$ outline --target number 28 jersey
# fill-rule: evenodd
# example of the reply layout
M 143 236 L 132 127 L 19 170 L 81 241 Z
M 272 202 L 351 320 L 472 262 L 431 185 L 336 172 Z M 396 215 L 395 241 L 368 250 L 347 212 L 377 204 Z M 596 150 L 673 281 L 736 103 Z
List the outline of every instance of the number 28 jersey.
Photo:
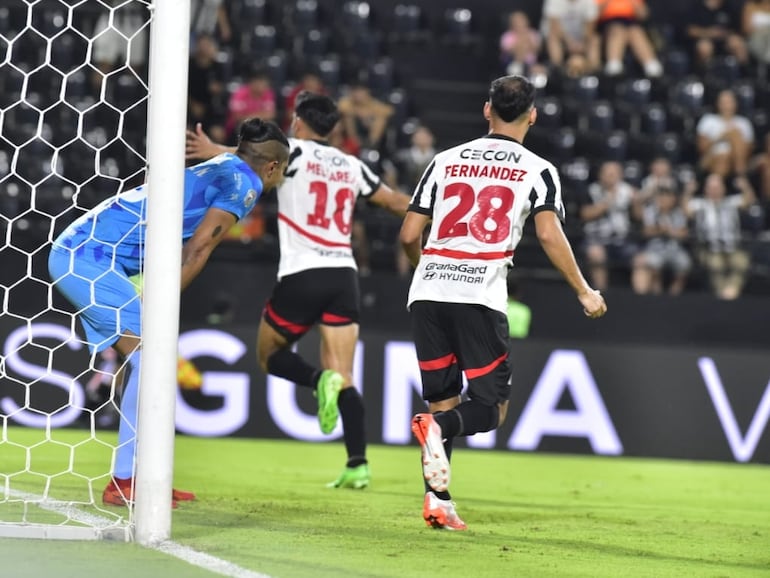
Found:
M 351 239 L 354 206 L 358 197 L 370 197 L 381 185 L 380 179 L 359 159 L 321 141 L 290 139 L 290 155 L 284 181 L 277 190 L 280 251 L 278 278 L 305 270 L 315 268 L 342 267 L 357 268 L 352 252 Z
M 409 210 L 432 217 L 432 226 L 411 284 L 407 304 L 420 300 L 459 303 L 480 304 L 505 313 L 507 300 L 506 278 L 527 217 L 542 210 L 553 210 L 563 221 L 564 210 L 558 173 L 551 163 L 531 152 L 515 140 L 502 135 L 490 134 L 439 153 L 425 171 L 413 195 Z

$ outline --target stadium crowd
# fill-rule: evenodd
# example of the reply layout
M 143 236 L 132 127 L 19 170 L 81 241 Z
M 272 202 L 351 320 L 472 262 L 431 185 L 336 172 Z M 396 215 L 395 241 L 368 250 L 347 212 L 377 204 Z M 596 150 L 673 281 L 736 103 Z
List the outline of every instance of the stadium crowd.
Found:
M 392 186 L 408 191 L 436 150 L 455 143 L 438 139 L 439 128 L 422 121 L 425 112 L 409 98 L 415 80 L 400 73 L 399 62 L 388 54 L 392 46 L 405 43 L 441 54 L 438 38 L 449 35 L 469 48 L 481 43 L 482 57 L 497 63 L 495 72 L 527 75 L 539 88 L 539 118 L 526 143 L 559 166 L 568 207 L 567 230 L 598 288 L 625 284 L 642 294 L 708 289 L 723 300 L 736 298 L 753 277 L 770 278 L 770 128 L 767 103 L 770 98 L 770 0 L 686 0 L 686 20 L 672 22 L 655 14 L 660 3 L 637 0 L 546 0 L 537 14 L 521 10 L 482 21 L 476 6 L 438 10 L 419 3 L 382 4 L 353 1 L 210 0 L 193 2 L 188 116 L 191 127 L 200 122 L 215 140 L 232 144 L 240 120 L 255 115 L 289 126 L 296 96 L 303 88 L 337 98 L 343 119 L 329 140 L 365 161 Z M 45 85 L 34 74 L 28 79 L 30 107 L 17 105 L 7 112 L 0 164 L 9 163 L 14 149 L 36 121 L 33 111 L 44 110 L 50 144 L 60 146 L 57 175 L 44 181 L 37 192 L 55 207 L 66 208 L 73 192 L 71 184 L 92 179 L 78 198 L 88 206 L 128 183 L 125 177 L 142 171 L 143 134 L 140 119 L 146 105 L 142 98 L 147 46 L 146 6 L 134 1 L 115 10 L 114 26 L 120 33 L 104 33 L 93 42 L 92 66 L 80 67 L 79 56 L 86 46 L 76 34 L 57 36 L 56 68 L 68 74 L 66 92 L 84 114 L 84 139 L 100 148 L 99 171 L 94 176 L 94 151 L 63 134 L 77 113 L 65 105 L 46 109 L 62 87 Z M 407 277 L 410 269 L 396 242 L 397 220 L 369 211 L 354 226 L 356 252 L 362 274 L 382 266 Z M 269 244 L 276 231 L 276 207 L 267 199 L 229 235 L 234 244 Z M 24 30 L 14 42 L 14 65 L 0 80 L 7 99 L 13 98 L 15 84 L 35 67 L 35 55 L 46 48 Z M 2 212 L 12 217 L 23 213 L 24 199 L 45 163 L 37 163 L 6 183 Z M 105 10 L 78 10 L 73 20 L 86 36 L 106 27 Z M 0 29 L 21 29 L 12 8 L 0 10 Z M 57 27 L 55 2 L 44 15 L 43 26 Z M 122 111 L 124 132 L 118 136 L 116 109 Z M 25 152 L 47 155 L 32 144 L 25 144 Z

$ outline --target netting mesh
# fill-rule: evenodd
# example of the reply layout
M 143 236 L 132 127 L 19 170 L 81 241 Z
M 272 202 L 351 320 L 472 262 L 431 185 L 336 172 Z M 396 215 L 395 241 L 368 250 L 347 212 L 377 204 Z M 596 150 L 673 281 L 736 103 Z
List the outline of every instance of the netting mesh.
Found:
M 130 511 L 102 507 L 101 492 L 109 479 L 115 446 L 118 406 L 115 375 L 119 367 L 111 350 L 93 359 L 84 344 L 74 311 L 50 285 L 46 264 L 51 241 L 69 223 L 103 199 L 140 182 L 145 168 L 145 135 L 148 92 L 146 78 L 151 2 L 139 0 L 3 0 L 0 6 L 0 264 L 2 358 L 0 366 L 0 527 L 45 525 L 111 528 L 129 519 Z

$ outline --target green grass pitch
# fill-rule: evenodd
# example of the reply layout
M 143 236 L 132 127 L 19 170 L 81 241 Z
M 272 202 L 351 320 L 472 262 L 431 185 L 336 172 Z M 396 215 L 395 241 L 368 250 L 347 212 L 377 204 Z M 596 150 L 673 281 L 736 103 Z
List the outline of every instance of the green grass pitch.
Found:
M 325 483 L 335 478 L 343 465 L 343 448 L 339 443 L 319 444 L 285 441 L 179 438 L 176 445 L 176 486 L 198 492 L 199 501 L 182 505 L 173 515 L 173 541 L 275 578 L 308 577 L 619 577 L 723 577 L 770 576 L 770 468 L 764 466 L 496 452 L 460 449 L 453 456 L 452 495 L 470 531 L 453 533 L 426 528 L 421 517 L 422 488 L 417 447 L 370 447 L 374 483 L 364 491 L 326 489 Z M 216 574 L 132 544 L 68 542 L 0 539 L 0 575 L 6 578 L 179 577 L 212 577 Z M 33 467 L 48 474 L 60 471 L 68 453 L 44 443 L 32 453 Z M 97 444 L 85 443 L 75 460 L 86 472 L 103 467 L 104 449 Z M 53 487 L 62 499 L 76 498 L 83 484 L 67 475 L 57 477 Z M 0 443 L 0 472 L 16 471 L 20 457 L 14 447 Z M 41 431 L 8 427 L 8 439 L 26 445 L 42 438 Z M 84 431 L 57 431 L 56 440 L 75 443 L 84 439 Z M 8 505 L 0 502 L 0 520 L 16 515 Z M 18 478 L 19 485 L 33 484 L 34 480 Z

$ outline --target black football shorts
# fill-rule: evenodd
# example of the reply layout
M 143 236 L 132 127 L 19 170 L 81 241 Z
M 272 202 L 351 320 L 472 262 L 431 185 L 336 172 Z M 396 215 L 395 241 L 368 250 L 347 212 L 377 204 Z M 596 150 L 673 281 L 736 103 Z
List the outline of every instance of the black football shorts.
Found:
M 291 343 L 297 340 L 316 324 L 340 326 L 358 323 L 360 310 L 360 292 L 357 271 L 349 267 L 311 269 L 285 276 L 276 284 L 263 312 L 264 320 Z
M 468 397 L 492 406 L 509 399 L 511 394 L 508 325 L 506 315 L 479 304 L 449 303 L 429 301 L 415 301 L 410 308 L 411 324 L 423 385 L 423 398 L 430 402 L 437 402 L 459 395 L 463 388 L 462 371 L 468 380 Z

